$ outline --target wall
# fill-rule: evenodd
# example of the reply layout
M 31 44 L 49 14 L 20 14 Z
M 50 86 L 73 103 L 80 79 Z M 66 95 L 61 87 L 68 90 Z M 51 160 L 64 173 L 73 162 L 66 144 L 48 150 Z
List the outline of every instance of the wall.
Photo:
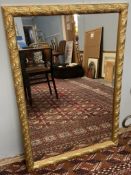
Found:
M 40 16 L 42 17 L 36 17 L 34 18 L 34 22 L 36 25 L 38 30 L 42 31 L 45 37 L 45 40 L 50 43 L 50 41 L 54 38 L 52 37 L 48 37 L 54 34 L 57 40 L 58 41 L 63 40 L 62 29 L 62 20 L 61 16 L 44 16 L 46 17 Z
M 0 99 L 0 159 L 13 156 L 23 153 L 23 148 L 22 141 L 20 124 L 18 114 L 18 110 L 17 108 L 15 95 L 12 77 L 10 65 L 8 52 L 6 39 L 4 29 L 1 10 L 0 8 L 0 40 L 3 44 L 0 44 L 0 78 L 1 82 Z M 131 106 L 130 108 L 131 100 L 130 91 L 131 85 L 130 74 L 131 76 L 131 71 L 130 67 L 131 63 L 130 53 L 131 39 L 131 4 L 129 7 L 129 18 L 127 30 L 127 36 L 125 52 L 124 70 L 123 75 L 122 95 L 121 106 L 120 121 L 120 125 L 121 127 L 121 122 L 124 117 L 129 114 L 131 114 Z M 43 4 L 43 0 L 25 0 L 21 1 L 17 0 L 0 0 L 0 6 L 5 5 L 21 5 L 30 4 L 30 5 L 34 4 L 38 5 L 39 4 Z M 96 3 L 107 2 L 109 3 L 109 0 L 91 0 L 93 1 L 87 0 L 53 0 L 47 1 L 49 0 L 44 0 L 44 3 L 48 4 L 50 2 L 59 4 L 66 3 Z M 110 2 L 128 2 L 124 0 L 116 0 L 112 1 L 112 0 Z
M 21 35 L 23 39 L 25 42 L 25 37 L 24 33 L 22 20 L 21 17 L 15 17 L 14 19 L 16 27 L 17 33 L 20 37 Z
M 62 16 L 41 16 L 37 17 L 21 17 L 23 18 L 17 17 L 15 18 L 15 22 L 17 25 L 18 30 L 21 35 L 23 31 L 23 25 L 33 25 L 37 27 L 35 28 L 39 31 L 43 32 L 43 38 L 46 42 L 50 43 L 51 40 L 55 38 L 54 37 L 58 40 L 57 41 L 63 40 L 62 22 Z M 54 36 L 51 35 L 56 35 Z M 50 37 L 51 36 L 53 37 Z
M 22 17 L 22 21 L 23 25 L 33 25 L 33 19 L 35 18 L 31 17 Z
M 79 37 L 80 49 L 83 50 L 84 46 L 84 39 L 85 31 L 89 31 L 100 27 L 103 27 L 103 50 L 110 51 L 114 51 L 116 50 L 117 38 L 118 20 L 118 14 L 116 13 L 109 13 L 105 14 L 94 14 L 82 15 L 78 16 L 78 29 Z

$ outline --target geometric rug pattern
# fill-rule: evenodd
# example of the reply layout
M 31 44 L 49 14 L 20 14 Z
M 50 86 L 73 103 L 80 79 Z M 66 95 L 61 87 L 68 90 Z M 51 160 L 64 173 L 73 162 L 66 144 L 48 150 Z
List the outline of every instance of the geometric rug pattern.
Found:
M 130 175 L 131 173 L 131 131 L 124 133 L 119 136 L 119 145 L 107 148 L 106 148 L 98 152 L 86 155 L 66 161 L 63 162 L 58 164 L 47 166 L 47 167 L 36 170 L 30 173 L 28 173 L 26 169 L 25 163 L 24 161 L 20 162 L 18 162 L 8 165 L 0 167 L 0 175 Z
M 98 82 L 93 81 L 92 79 L 82 78 L 75 78 L 77 79 L 57 80 L 56 81 L 57 88 L 59 97 L 57 100 L 54 92 L 53 95 L 50 95 L 49 90 L 47 84 L 37 84 L 32 86 L 32 93 L 33 103 L 32 107 L 28 105 L 28 116 L 30 131 L 31 142 L 32 146 L 33 155 L 34 161 L 39 160 L 64 153 L 70 151 L 85 147 L 95 143 L 102 142 L 108 140 L 110 140 L 111 136 L 112 126 L 112 117 L 113 95 L 113 88 L 109 87 Z

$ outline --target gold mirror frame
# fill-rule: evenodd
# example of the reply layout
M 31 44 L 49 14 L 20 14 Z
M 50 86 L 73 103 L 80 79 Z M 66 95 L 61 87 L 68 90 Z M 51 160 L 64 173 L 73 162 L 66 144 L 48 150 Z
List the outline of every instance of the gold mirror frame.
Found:
M 25 154 L 26 162 L 28 170 L 30 171 L 36 168 L 41 168 L 41 167 L 71 158 L 87 153 L 90 153 L 101 149 L 118 143 L 119 118 L 121 91 L 122 70 L 124 54 L 125 39 L 128 8 L 128 3 L 111 3 L 109 4 L 88 4 L 58 5 L 37 5 L 31 6 L 33 5 L 25 6 L 4 6 L 2 7 L 6 33 L 7 37 L 9 52 L 14 81 L 16 96 L 22 128 L 24 142 Z M 24 95 L 24 91 L 20 64 L 19 55 L 18 49 L 16 41 L 16 34 L 14 22 L 14 17 L 28 16 L 53 15 L 62 15 L 75 14 L 82 14 L 105 13 L 119 13 L 119 19 L 118 32 L 117 45 L 116 66 L 115 79 L 113 109 L 113 126 L 112 137 L 110 141 L 106 141 L 102 143 L 100 143 L 87 147 L 73 151 L 67 152 L 63 154 L 56 156 L 48 158 L 44 160 L 33 162 L 32 152 L 30 139 L 29 132 L 29 128 L 27 118 L 26 104 Z

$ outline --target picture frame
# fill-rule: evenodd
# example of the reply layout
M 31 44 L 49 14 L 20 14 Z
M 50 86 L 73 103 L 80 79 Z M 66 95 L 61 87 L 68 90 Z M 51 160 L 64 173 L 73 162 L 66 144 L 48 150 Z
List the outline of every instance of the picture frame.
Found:
M 70 64 L 72 61 L 73 47 L 73 41 L 68 41 L 66 42 L 65 51 L 65 62 L 66 64 Z
M 97 78 L 98 76 L 98 69 L 99 59 L 95 58 L 88 58 L 88 64 L 87 73 L 87 77 L 92 78 Z M 95 70 L 90 70 L 93 69 Z M 92 68 L 91 69 L 91 67 L 92 67 Z
M 107 61 L 109 61 L 113 63 L 114 64 L 115 64 L 116 54 L 116 52 L 114 51 L 104 51 L 102 57 L 102 76 L 104 79 L 105 75 L 105 65 Z

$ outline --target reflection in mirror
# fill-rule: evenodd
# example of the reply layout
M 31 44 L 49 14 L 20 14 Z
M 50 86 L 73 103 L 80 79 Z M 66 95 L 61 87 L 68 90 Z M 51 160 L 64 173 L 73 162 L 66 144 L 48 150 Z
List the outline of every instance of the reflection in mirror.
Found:
M 15 24 L 22 71 L 25 94 L 26 100 L 31 141 L 33 156 L 34 161 L 40 160 L 74 150 L 105 141 L 110 140 L 112 135 L 113 109 L 113 91 L 115 67 L 116 47 L 117 42 L 118 14 L 116 13 L 109 13 L 105 14 L 94 14 L 80 15 L 76 14 L 72 15 L 50 16 L 14 17 Z

